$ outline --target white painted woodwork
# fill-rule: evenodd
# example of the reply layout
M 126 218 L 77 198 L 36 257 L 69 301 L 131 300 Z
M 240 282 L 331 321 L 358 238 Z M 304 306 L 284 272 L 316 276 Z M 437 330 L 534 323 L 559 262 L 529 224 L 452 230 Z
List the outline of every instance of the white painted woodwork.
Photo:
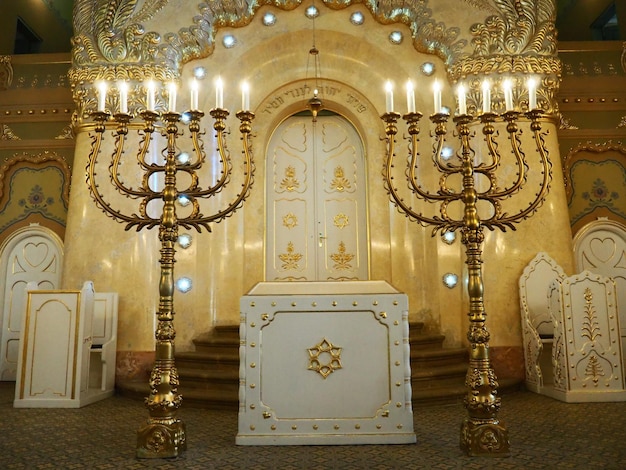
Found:
M 553 387 L 544 387 L 543 393 L 566 402 L 587 402 L 626 401 L 626 394 L 617 309 L 615 284 L 610 278 L 587 271 L 561 280 L 554 280 L 549 288 L 550 310 L 556 324 L 552 350 L 553 376 Z
M 14 408 L 77 408 L 111 396 L 114 392 L 114 378 L 109 370 L 114 369 L 116 344 L 117 294 L 101 294 L 97 302 L 92 282 L 87 281 L 80 291 L 36 290 L 35 283 L 29 283 L 27 306 L 22 323 Z M 94 332 L 101 346 L 92 349 Z M 90 372 L 94 373 L 94 379 L 90 379 Z
M 549 385 L 552 381 L 552 367 L 551 360 L 554 326 L 549 307 L 548 288 L 555 279 L 563 279 L 565 274 L 562 268 L 546 253 L 540 251 L 524 270 L 519 280 L 521 323 L 525 362 L 526 384 L 528 389 L 537 393 L 541 393 L 545 380 Z
M 19 351 L 19 339 L 23 313 L 26 308 L 26 286 L 28 282 L 35 282 L 39 289 L 53 289 L 58 288 L 60 284 L 63 256 L 63 246 L 61 241 L 53 231 L 32 223 L 29 227 L 18 230 L 7 239 L 0 250 L 0 279 L 3 285 L 0 290 L 2 310 L 0 314 L 0 323 L 2 327 L 0 331 L 0 380 L 7 381 L 15 381 Z
M 373 444 L 414 443 L 416 439 L 413 427 L 407 296 L 383 281 L 348 281 L 344 282 L 259 283 L 241 299 L 239 425 L 236 443 L 242 445 Z
M 576 235 L 574 239 L 574 247 L 576 267 L 578 272 L 586 270 L 609 277 L 615 282 L 617 289 L 620 332 L 622 342 L 623 360 L 626 364 L 626 227 L 617 222 L 604 219 L 600 219 L 584 226 Z
M 96 292 L 94 298 L 92 330 L 92 344 L 90 352 L 89 383 L 90 388 L 99 388 L 103 392 L 113 392 L 115 384 L 118 308 L 118 293 L 100 293 Z
M 362 142 L 354 127 L 341 116 L 319 116 L 317 122 L 313 122 L 311 116 L 292 116 L 277 128 L 268 147 L 267 158 L 267 206 L 266 277 L 267 281 L 284 280 L 313 281 L 326 280 L 366 280 L 369 276 L 365 165 Z

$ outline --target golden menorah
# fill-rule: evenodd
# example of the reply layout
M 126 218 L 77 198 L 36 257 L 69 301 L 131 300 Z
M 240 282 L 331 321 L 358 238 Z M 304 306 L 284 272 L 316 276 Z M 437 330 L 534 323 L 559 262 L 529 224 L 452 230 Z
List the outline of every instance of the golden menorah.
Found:
M 465 248 L 468 273 L 467 289 L 469 300 L 469 328 L 467 334 L 469 342 L 469 364 L 465 384 L 468 389 L 463 402 L 469 414 L 461 425 L 460 447 L 469 455 L 507 455 L 509 451 L 508 431 L 497 415 L 501 406 L 496 375 L 491 365 L 489 350 L 490 335 L 487 329 L 482 276 L 484 229 L 495 230 L 515 229 L 516 224 L 532 216 L 546 198 L 552 178 L 551 167 L 542 130 L 542 122 L 546 116 L 536 105 L 532 91 L 529 102 L 531 108 L 526 114 L 512 110 L 510 92 L 505 91 L 506 111 L 500 115 L 489 111 L 489 102 L 477 116 L 467 114 L 463 95 L 459 100 L 460 113 L 453 120 L 458 149 L 456 154 L 444 156 L 444 145 L 447 135 L 448 113 L 442 112 L 437 89 L 434 97 L 436 113 L 429 117 L 435 127 L 432 134 L 434 142 L 430 159 L 420 159 L 419 124 L 422 114 L 414 110 L 409 99 L 409 112 L 403 116 L 407 126 L 408 160 L 405 172 L 411 194 L 406 198 L 396 184 L 394 173 L 395 144 L 400 114 L 393 111 L 389 93 L 387 111 L 381 118 L 385 124 L 387 152 L 383 173 L 385 185 L 392 201 L 401 213 L 423 225 L 433 227 L 433 234 L 459 231 Z M 499 127 L 503 129 L 509 144 L 507 148 L 512 156 L 507 161 L 499 147 Z M 438 185 L 430 190 L 424 188 L 428 168 L 438 176 Z M 533 149 L 523 149 L 521 136 L 529 128 Z M 480 128 L 484 137 L 479 156 L 472 145 Z M 538 186 L 526 190 L 529 169 L 537 171 L 534 181 Z M 530 164 L 526 153 L 536 152 L 538 163 L 536 167 Z M 498 178 L 505 168 L 514 168 L 515 175 Z M 520 198 L 523 202 L 511 208 L 511 203 Z M 454 203 L 460 205 L 453 215 L 451 207 Z
M 160 260 L 159 298 L 155 336 L 155 361 L 149 381 L 149 396 L 144 400 L 150 414 L 147 422 L 138 430 L 136 454 L 141 458 L 157 458 L 176 457 L 186 449 L 186 434 L 184 422 L 176 415 L 183 398 L 178 392 L 179 379 L 174 356 L 175 331 L 174 326 L 174 276 L 175 248 L 179 227 L 210 230 L 210 224 L 219 222 L 234 213 L 249 195 L 254 173 L 250 142 L 252 112 L 244 110 L 237 113 L 243 146 L 242 181 L 240 189 L 225 203 L 216 202 L 218 208 L 209 215 L 202 213 L 200 201 L 213 198 L 230 184 L 234 166 L 226 146 L 226 122 L 229 112 L 220 106 L 210 111 L 212 117 L 219 157 L 211 169 L 215 176 L 207 187 L 201 187 L 199 173 L 207 160 L 200 126 L 204 113 L 197 109 L 197 94 L 192 96 L 192 110 L 182 114 L 174 111 L 175 103 L 170 90 L 170 104 L 168 112 L 158 113 L 154 111 L 154 90 L 148 89 L 148 109 L 139 113 L 140 120 L 127 113 L 125 87 L 120 87 L 120 112 L 112 115 L 104 110 L 103 91 L 98 111 L 92 114 L 95 126 L 87 170 L 87 185 L 96 204 L 111 218 L 125 224 L 126 231 L 132 228 L 137 230 L 159 228 Z M 107 128 L 111 128 L 114 148 L 108 167 L 108 182 L 99 177 L 99 161 L 106 138 Z M 139 136 L 135 166 L 131 171 L 124 155 L 128 150 L 134 151 L 128 137 L 130 129 Z M 156 161 L 150 150 L 156 132 L 167 140 L 160 161 Z M 189 134 L 191 153 L 181 152 L 183 131 L 180 126 L 185 126 Z M 121 205 L 120 199 L 137 201 L 135 212 L 117 208 Z M 183 195 L 188 206 L 186 213 L 180 217 L 177 211 L 177 201 Z M 151 215 L 154 210 L 149 208 L 157 201 L 161 204 L 160 216 Z M 179 158 L 183 153 L 191 156 L 187 159 Z M 106 191 L 104 187 L 112 187 L 116 191 Z M 182 173 L 186 178 L 181 182 Z

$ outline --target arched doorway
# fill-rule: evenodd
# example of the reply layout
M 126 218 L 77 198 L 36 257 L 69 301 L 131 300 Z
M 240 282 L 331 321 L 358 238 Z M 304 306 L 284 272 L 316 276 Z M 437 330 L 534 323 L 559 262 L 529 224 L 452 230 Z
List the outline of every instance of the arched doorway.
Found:
M 365 161 L 362 141 L 354 127 L 344 117 L 326 111 L 314 121 L 309 113 L 293 115 L 278 126 L 269 143 L 266 161 L 267 182 L 266 187 L 266 281 L 365 280 L 369 278 Z

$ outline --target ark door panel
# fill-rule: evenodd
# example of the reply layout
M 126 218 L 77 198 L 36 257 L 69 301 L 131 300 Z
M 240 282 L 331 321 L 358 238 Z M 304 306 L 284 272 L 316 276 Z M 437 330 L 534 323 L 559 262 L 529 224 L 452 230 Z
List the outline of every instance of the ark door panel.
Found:
M 28 230 L 21 233 L 16 240 L 16 244 L 9 241 L 6 245 L 6 252 L 2 253 L 2 271 L 4 275 L 4 282 L 2 302 L 2 331 L 0 337 L 0 380 L 7 381 L 15 381 L 18 362 L 20 332 L 23 315 L 26 309 L 26 286 L 28 282 L 35 281 L 40 289 L 53 289 L 58 288 L 60 281 L 63 253 L 60 245 L 40 230 L 33 230 L 31 235 Z
M 268 147 L 267 164 L 267 210 L 266 277 L 268 281 L 364 280 L 368 279 L 367 218 L 364 159 L 362 143 L 358 134 L 349 122 L 339 116 L 319 116 L 315 124 L 310 116 L 292 116 L 277 128 Z

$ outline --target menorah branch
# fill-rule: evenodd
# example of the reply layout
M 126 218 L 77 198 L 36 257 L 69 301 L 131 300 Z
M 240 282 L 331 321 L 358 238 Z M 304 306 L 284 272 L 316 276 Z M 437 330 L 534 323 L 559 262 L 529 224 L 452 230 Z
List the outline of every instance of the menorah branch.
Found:
M 229 112 L 218 108 L 211 111 L 217 136 L 220 158 L 219 167 L 213 170 L 221 175 L 205 189 L 199 188 L 200 172 L 206 161 L 199 123 L 205 114 L 196 110 L 189 111 L 188 129 L 191 136 L 191 153 L 196 157 L 191 161 L 183 161 L 180 157 L 182 115 L 171 110 L 161 114 L 151 111 L 140 112 L 140 125 L 136 167 L 129 170 L 122 163 L 128 143 L 127 137 L 133 117 L 126 113 L 117 113 L 112 117 L 104 111 L 94 112 L 95 129 L 87 171 L 87 183 L 91 194 L 98 207 L 115 220 L 126 224 L 126 229 L 133 227 L 140 229 L 159 227 L 160 257 L 159 297 L 155 335 L 155 361 L 149 381 L 149 396 L 144 400 L 150 416 L 137 432 L 136 455 L 141 458 L 166 458 L 179 456 L 187 447 L 185 423 L 176 415 L 183 401 L 178 391 L 179 379 L 174 359 L 175 341 L 174 276 L 175 250 L 179 226 L 210 230 L 209 223 L 216 223 L 233 214 L 243 203 L 250 193 L 254 170 L 249 139 L 254 114 L 248 111 L 238 112 L 243 143 L 242 185 L 231 201 L 205 215 L 200 212 L 200 200 L 208 200 L 227 186 L 234 170 L 226 149 L 225 122 Z M 103 191 L 105 182 L 98 179 L 99 156 L 106 143 L 113 147 L 108 182 L 114 190 L 113 194 Z M 149 162 L 149 148 L 158 127 L 166 141 L 162 154 L 165 163 Z M 192 202 L 191 210 L 181 218 L 177 212 L 177 202 L 182 195 Z M 147 206 L 157 199 L 162 203 L 160 218 L 149 217 Z M 113 206 L 137 199 L 137 211 L 128 213 Z M 104 135 L 108 125 L 115 125 L 113 143 L 108 142 Z M 185 173 L 192 181 L 179 189 L 178 173 Z M 125 178 L 139 177 L 139 190 L 124 182 Z M 154 177 L 162 174 L 162 188 L 152 188 Z

